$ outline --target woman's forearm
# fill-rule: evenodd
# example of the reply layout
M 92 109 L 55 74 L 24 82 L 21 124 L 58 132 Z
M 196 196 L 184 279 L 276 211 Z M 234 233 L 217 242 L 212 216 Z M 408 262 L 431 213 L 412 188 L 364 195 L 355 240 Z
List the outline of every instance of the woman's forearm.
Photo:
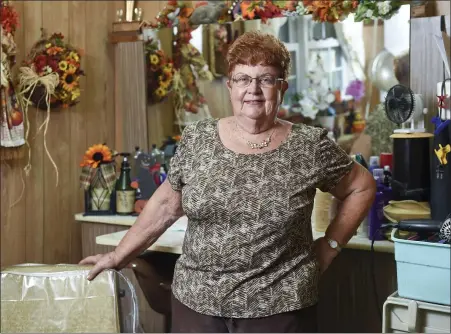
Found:
M 347 196 L 342 202 L 335 217 L 328 227 L 325 233 L 327 237 L 337 241 L 339 244 L 344 245 L 348 243 L 363 220 L 367 215 L 374 200 L 374 190 L 371 186 L 362 190 L 356 190 Z
M 119 268 L 123 268 L 131 261 L 148 248 L 179 218 L 184 214 L 181 208 L 181 194 L 172 190 L 166 180 L 157 190 L 147 203 L 135 222 L 128 231 L 118 245 L 115 250 Z

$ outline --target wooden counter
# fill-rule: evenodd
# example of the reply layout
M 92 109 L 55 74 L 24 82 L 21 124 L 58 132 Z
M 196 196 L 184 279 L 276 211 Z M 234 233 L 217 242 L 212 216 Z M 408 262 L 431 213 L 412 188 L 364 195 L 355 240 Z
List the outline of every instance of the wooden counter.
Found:
M 381 320 L 378 314 L 378 307 L 381 309 L 384 302 L 389 295 L 397 290 L 396 281 L 396 270 L 394 258 L 394 244 L 389 241 L 376 241 L 374 245 L 374 254 L 370 252 L 371 242 L 366 238 L 354 236 L 335 260 L 323 276 L 320 283 L 320 297 L 318 317 L 320 332 L 355 332 L 368 333 L 381 332 Z M 78 213 L 74 218 L 82 225 L 83 241 L 83 256 L 112 251 L 124 236 L 127 230 L 136 220 L 137 216 L 84 216 Z M 150 247 L 148 251 L 181 254 L 187 221 L 186 217 L 183 217 L 173 225 Z M 164 321 L 161 315 L 155 312 L 143 301 L 142 291 L 137 291 L 140 302 L 140 317 L 145 332 L 164 332 Z M 313 230 L 313 238 L 317 239 L 325 234 Z M 373 278 L 376 283 L 377 289 L 373 288 Z
M 95 240 L 97 245 L 110 246 L 117 246 L 126 233 L 129 226 L 131 226 L 136 220 L 136 216 L 84 216 L 81 214 L 76 214 L 75 219 L 80 222 L 86 222 L 102 224 L 114 226 L 121 230 L 116 232 L 96 236 Z M 183 216 L 166 231 L 148 250 L 178 254 L 182 254 L 182 246 L 187 224 L 187 217 Z M 360 236 L 354 236 L 344 248 L 371 251 L 371 241 L 367 238 Z M 390 241 L 384 240 L 374 242 L 374 248 L 375 252 L 394 253 L 394 244 Z M 318 232 L 313 230 L 313 239 L 315 240 L 324 236 L 324 232 Z

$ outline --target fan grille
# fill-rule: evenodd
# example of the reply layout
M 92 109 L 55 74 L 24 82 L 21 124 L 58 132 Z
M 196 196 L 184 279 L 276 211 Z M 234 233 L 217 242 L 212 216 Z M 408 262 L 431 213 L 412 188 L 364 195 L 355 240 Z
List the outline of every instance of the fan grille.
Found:
M 399 125 L 407 121 L 411 116 L 413 112 L 415 105 L 415 100 L 414 95 L 411 89 L 402 85 L 394 85 L 388 92 L 385 101 L 385 111 L 388 119 L 393 122 Z

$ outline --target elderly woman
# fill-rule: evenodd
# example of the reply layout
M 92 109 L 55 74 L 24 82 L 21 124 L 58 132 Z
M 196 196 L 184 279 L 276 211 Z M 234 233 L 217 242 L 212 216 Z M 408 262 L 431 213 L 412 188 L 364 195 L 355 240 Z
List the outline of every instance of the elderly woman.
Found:
M 290 69 L 290 54 L 282 43 L 273 36 L 257 32 L 247 32 L 237 39 L 228 52 L 229 80 L 227 84 L 234 116 L 218 120 L 212 119 L 200 121 L 185 128 L 167 178 L 148 202 L 139 217 L 113 252 L 84 259 L 81 264 L 95 264 L 87 279 L 92 279 L 101 271 L 108 268 L 121 269 L 158 239 L 166 229 L 185 213 L 189 219 L 181 257 L 177 260 L 172 287 L 173 296 L 172 332 L 314 332 L 316 328 L 316 305 L 318 301 L 318 282 L 321 275 L 352 236 L 367 213 L 375 195 L 375 184 L 371 175 L 328 138 L 325 130 L 280 120 L 276 116 L 288 84 L 286 80 Z M 343 202 L 339 212 L 328 228 L 325 237 L 312 241 L 311 216 L 316 188 L 331 193 Z

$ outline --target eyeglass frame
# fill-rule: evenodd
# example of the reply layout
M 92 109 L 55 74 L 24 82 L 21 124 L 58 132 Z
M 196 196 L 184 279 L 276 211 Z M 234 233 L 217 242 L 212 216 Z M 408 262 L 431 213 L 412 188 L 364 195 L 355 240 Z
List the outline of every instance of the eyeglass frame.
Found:
M 256 80 L 259 87 L 264 88 L 273 88 L 276 86 L 277 82 L 283 82 L 286 81 L 285 79 L 281 78 L 277 78 L 274 76 L 270 74 L 265 74 L 259 77 L 252 77 L 246 74 L 242 73 L 243 74 L 237 74 L 233 77 L 231 79 L 233 83 L 234 81 L 235 85 L 237 82 L 235 77 L 238 75 L 244 76 L 251 79 L 248 85 L 243 86 L 239 86 L 237 87 L 244 88 L 249 87 L 254 79 Z M 276 81 L 276 83 L 273 85 L 275 86 L 266 86 L 262 85 L 260 80 L 259 79 L 263 77 L 274 77 Z

